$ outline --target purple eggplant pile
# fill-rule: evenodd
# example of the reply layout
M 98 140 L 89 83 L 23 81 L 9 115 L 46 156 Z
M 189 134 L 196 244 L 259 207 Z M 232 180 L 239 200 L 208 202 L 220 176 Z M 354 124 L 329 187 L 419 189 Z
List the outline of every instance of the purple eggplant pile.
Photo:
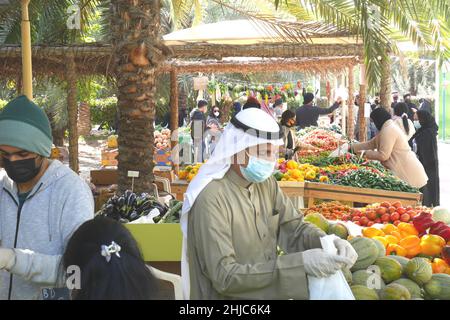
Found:
M 182 202 L 172 199 L 169 205 L 165 205 L 158 202 L 157 198 L 147 193 L 142 193 L 138 195 L 127 189 L 122 195 L 115 195 L 108 200 L 102 207 L 98 214 L 108 217 L 123 223 L 128 223 L 148 215 L 151 211 L 152 213 L 154 223 L 159 223 L 164 222 L 171 223 L 175 223 L 179 221 L 182 204 Z

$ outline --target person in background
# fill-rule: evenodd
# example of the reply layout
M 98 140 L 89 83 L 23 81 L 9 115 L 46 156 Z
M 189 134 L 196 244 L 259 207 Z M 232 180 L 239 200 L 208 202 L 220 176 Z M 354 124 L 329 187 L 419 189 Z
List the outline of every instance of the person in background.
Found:
M 398 92 L 393 92 L 392 94 L 392 98 L 393 102 L 391 104 L 391 108 L 393 109 L 396 103 L 397 105 L 399 98 Z
M 415 130 L 413 122 L 408 118 L 408 106 L 403 102 L 398 102 L 394 107 L 394 114 L 392 118 L 394 121 L 405 134 L 407 138 L 408 142 L 415 133 Z
M 283 144 L 278 123 L 268 113 L 256 108 L 249 108 L 238 113 L 225 129 L 213 155 L 204 165 L 188 186 L 185 196 L 180 223 L 183 232 L 182 273 L 185 299 L 309 299 L 308 276 L 327 277 L 346 267 L 351 267 L 357 259 L 357 253 L 346 240 L 337 238 L 333 241 L 337 249 L 337 254 L 329 254 L 322 249 L 320 239 L 326 234 L 314 225 L 303 220 L 303 216 L 282 191 L 273 175 L 278 153 L 278 146 Z
M 302 142 L 297 138 L 295 130 L 296 118 L 295 114 L 292 110 L 287 110 L 282 113 L 280 124 L 283 137 L 284 146 L 280 147 L 280 154 L 284 156 L 285 159 L 291 159 L 295 157 L 296 151 L 303 149 L 304 150 L 317 150 L 317 148 L 311 145 Z
M 221 115 L 219 107 L 214 107 L 211 112 L 207 119 L 206 123 L 207 129 L 205 133 L 207 149 L 207 158 L 211 155 L 214 150 L 215 146 L 220 138 L 222 127 L 220 120 Z
M 380 98 L 378 92 L 377 94 L 374 98 L 374 101 L 372 105 L 371 106 L 372 111 L 376 108 L 380 106 Z
M 391 118 L 391 114 L 383 108 L 377 108 L 369 115 L 373 120 L 375 125 L 379 132 L 375 137 L 367 142 L 352 144 L 351 148 L 354 152 L 363 154 L 367 159 L 380 161 L 384 166 L 392 171 L 396 176 L 410 185 L 417 188 L 422 188 L 427 182 L 428 178 L 422 165 L 410 148 L 407 140 L 403 132 L 394 122 Z
M 70 266 L 79 266 L 81 278 L 79 289 L 74 289 L 71 293 L 72 300 L 148 300 L 157 298 L 159 291 L 158 282 L 144 262 L 138 244 L 128 229 L 121 223 L 106 217 L 98 216 L 93 219 L 82 224 L 74 233 L 70 239 L 63 256 L 63 264 L 66 269 Z
M 247 100 L 246 102 L 243 106 L 242 110 L 244 110 L 250 108 L 256 108 L 261 109 L 261 105 L 259 101 L 254 97 L 250 96 Z
M 440 191 L 439 172 L 438 149 L 437 140 L 438 130 L 438 126 L 430 113 L 425 110 L 419 110 L 416 115 L 418 119 L 417 125 L 418 129 L 411 139 L 415 141 L 417 151 L 415 151 L 426 172 L 428 179 L 426 186 L 421 189 L 423 196 L 423 205 L 429 207 L 440 206 Z
M 52 137 L 50 123 L 44 111 L 25 96 L 20 96 L 6 104 L 0 115 L 0 165 L 6 172 L 0 172 L 0 233 L 1 237 L 0 258 L 0 299 L 43 299 L 42 289 L 50 287 L 63 287 L 61 280 L 64 274 L 60 262 L 68 240 L 72 234 L 80 225 L 94 216 L 94 203 L 92 193 L 88 185 L 72 170 L 57 160 L 50 160 Z
M 239 101 L 235 101 L 233 104 L 233 112 L 232 116 L 234 116 L 239 112 L 242 110 L 242 106 L 240 102 Z
M 432 113 L 432 109 L 431 104 L 428 99 L 424 98 L 419 99 L 420 106 L 419 104 L 419 110 L 423 110 L 429 112 L 431 115 Z
M 277 98 L 279 99 L 276 99 L 273 105 L 273 110 L 274 108 L 275 115 L 277 119 L 281 119 L 283 112 L 283 100 L 281 98 Z
M 338 97 L 334 104 L 328 108 L 321 108 L 313 105 L 314 95 L 313 93 L 304 93 L 304 104 L 296 110 L 296 117 L 297 125 L 302 129 L 311 126 L 317 126 L 318 124 L 317 122 L 320 115 L 326 115 L 331 113 L 342 105 L 342 98 Z
M 180 128 L 186 125 L 187 121 L 187 111 L 185 106 L 184 106 L 179 110 L 178 119 L 178 127 Z
M 220 122 L 221 114 L 220 109 L 216 106 L 214 107 L 213 107 L 210 113 L 207 118 L 206 122 L 206 126 L 209 128 L 215 127 L 216 129 L 220 129 L 221 125 L 221 120 Z
M 411 99 L 411 95 L 412 94 L 409 93 L 405 94 L 403 98 L 404 98 L 404 102 L 407 104 L 408 108 L 408 118 L 412 121 L 414 121 L 414 112 L 418 110 L 417 106 L 413 103 L 412 103 Z
M 197 110 L 194 111 L 191 118 L 191 136 L 193 140 L 194 154 L 194 162 L 204 162 L 205 150 L 206 145 L 204 140 L 205 136 L 205 131 L 207 130 L 206 121 L 206 116 L 208 103 L 204 100 L 199 100 Z

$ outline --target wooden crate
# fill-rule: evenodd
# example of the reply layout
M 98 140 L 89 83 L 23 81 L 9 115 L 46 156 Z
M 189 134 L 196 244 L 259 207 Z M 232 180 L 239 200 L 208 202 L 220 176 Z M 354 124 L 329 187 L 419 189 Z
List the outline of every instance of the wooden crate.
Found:
M 117 169 L 102 169 L 98 170 L 92 170 L 90 171 L 91 183 L 92 183 L 97 186 L 98 185 L 108 185 L 117 184 L 118 178 L 118 176 Z
M 326 184 L 322 183 L 306 182 L 304 188 L 304 197 L 309 198 L 308 207 L 313 205 L 315 199 L 322 199 L 354 202 L 363 203 L 373 203 L 386 201 L 391 202 L 399 201 L 404 205 L 409 205 L 413 206 L 420 205 L 422 200 L 422 193 L 411 193 L 383 190 L 377 189 L 359 188 L 346 186 Z

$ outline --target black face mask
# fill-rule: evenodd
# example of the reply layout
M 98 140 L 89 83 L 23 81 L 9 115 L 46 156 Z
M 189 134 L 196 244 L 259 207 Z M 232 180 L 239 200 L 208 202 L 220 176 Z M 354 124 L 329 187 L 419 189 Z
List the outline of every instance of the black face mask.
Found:
M 31 180 L 37 176 L 41 168 L 43 162 L 42 160 L 40 166 L 36 166 L 35 161 L 38 157 L 34 157 L 36 158 L 24 159 L 26 160 L 11 161 L 3 157 L 3 162 L 5 170 L 7 174 L 14 182 L 19 183 L 23 183 L 27 182 Z

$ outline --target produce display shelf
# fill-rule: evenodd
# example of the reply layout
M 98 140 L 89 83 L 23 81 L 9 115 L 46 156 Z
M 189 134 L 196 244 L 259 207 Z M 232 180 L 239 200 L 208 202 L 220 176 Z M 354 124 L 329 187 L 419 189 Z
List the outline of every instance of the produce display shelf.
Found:
M 371 203 L 387 201 L 390 202 L 400 201 L 405 205 L 420 205 L 422 200 L 422 193 L 412 193 L 392 191 L 377 189 L 360 188 L 320 183 L 308 182 L 280 181 L 278 184 L 288 197 L 301 197 L 308 198 L 308 207 L 311 207 L 317 199 L 329 200 L 348 201 L 354 203 Z M 171 185 L 172 192 L 178 200 L 182 201 L 188 185 L 187 181 L 181 180 L 175 180 Z

